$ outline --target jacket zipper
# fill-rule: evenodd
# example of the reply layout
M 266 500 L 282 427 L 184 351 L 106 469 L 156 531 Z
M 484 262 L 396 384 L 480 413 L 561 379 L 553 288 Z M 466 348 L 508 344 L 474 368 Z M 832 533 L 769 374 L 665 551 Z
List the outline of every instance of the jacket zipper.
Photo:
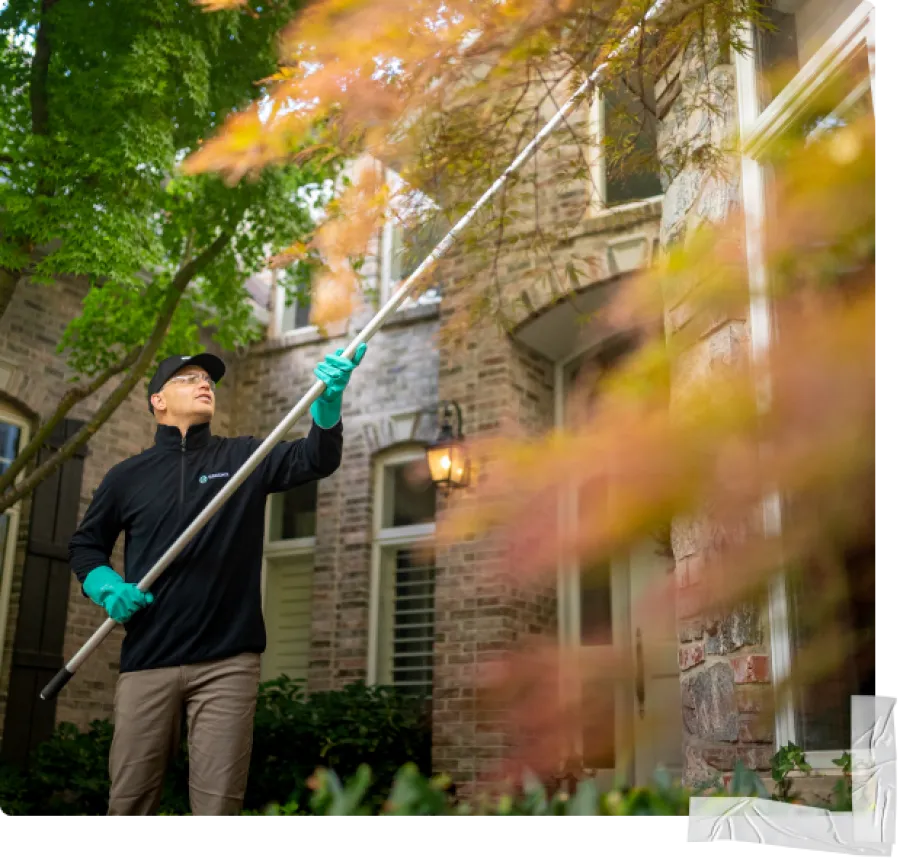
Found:
M 179 497 L 179 504 L 183 506 L 184 500 L 184 468 L 186 448 L 186 436 L 183 436 L 181 440 L 181 459 L 180 474 Z

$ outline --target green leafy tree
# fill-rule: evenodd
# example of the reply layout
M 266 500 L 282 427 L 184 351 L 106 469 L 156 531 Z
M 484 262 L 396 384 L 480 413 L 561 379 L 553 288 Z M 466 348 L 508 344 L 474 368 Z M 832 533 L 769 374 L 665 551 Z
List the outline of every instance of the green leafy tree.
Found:
M 197 347 L 204 328 L 227 350 L 246 344 L 260 333 L 244 288 L 247 277 L 263 269 L 268 255 L 312 229 L 304 188 L 327 185 L 335 170 L 323 158 L 298 160 L 260 170 L 253 178 L 230 184 L 213 175 L 187 176 L 178 167 L 223 121 L 261 96 L 261 81 L 277 69 L 277 35 L 302 6 L 302 0 L 260 0 L 244 10 L 208 13 L 186 0 L 11 0 L 0 13 L 0 196 L 0 319 L 26 277 L 34 284 L 48 284 L 61 275 L 81 277 L 88 285 L 81 313 L 69 323 L 58 346 L 72 371 L 71 386 L 0 480 L 0 511 L 28 493 L 99 429 L 150 370 L 159 352 L 188 352 Z M 78 403 L 103 389 L 105 395 L 82 430 L 51 458 L 16 483 L 59 421 Z

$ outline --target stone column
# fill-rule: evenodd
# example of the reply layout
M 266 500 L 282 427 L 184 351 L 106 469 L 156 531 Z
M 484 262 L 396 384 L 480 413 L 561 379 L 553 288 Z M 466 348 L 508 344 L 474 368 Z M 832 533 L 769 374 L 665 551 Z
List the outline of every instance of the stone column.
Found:
M 769 770 L 774 740 L 772 717 L 767 712 L 771 699 L 769 641 L 764 604 L 742 604 L 712 611 L 708 603 L 709 588 L 702 569 L 726 536 L 706 516 L 673 521 L 672 540 L 676 569 L 683 725 L 684 783 L 694 786 L 728 776 L 738 760 L 753 770 Z M 690 48 L 666 73 L 656 87 L 661 110 L 660 145 L 663 156 L 671 145 L 726 146 L 737 128 L 734 69 L 712 44 Z M 724 222 L 741 205 L 739 165 L 735 157 L 725 175 L 694 167 L 683 169 L 665 186 L 661 235 L 663 251 L 685 241 L 702 225 Z M 679 357 L 673 369 L 672 408 L 679 408 L 679 385 L 749 361 L 749 327 L 745 311 L 714 320 Z M 686 294 L 667 297 L 666 328 L 669 338 L 679 333 L 691 317 Z M 696 109 L 698 86 L 709 86 L 721 112 L 713 113 Z

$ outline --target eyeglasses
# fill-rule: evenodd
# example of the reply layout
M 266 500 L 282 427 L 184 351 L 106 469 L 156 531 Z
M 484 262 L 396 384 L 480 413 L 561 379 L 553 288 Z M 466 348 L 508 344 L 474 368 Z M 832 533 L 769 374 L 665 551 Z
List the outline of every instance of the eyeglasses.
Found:
M 204 373 L 188 373 L 188 374 L 173 376 L 166 382 L 166 386 L 171 383 L 188 385 L 192 386 L 206 382 L 211 390 L 215 390 L 216 386 L 216 382 L 208 375 Z

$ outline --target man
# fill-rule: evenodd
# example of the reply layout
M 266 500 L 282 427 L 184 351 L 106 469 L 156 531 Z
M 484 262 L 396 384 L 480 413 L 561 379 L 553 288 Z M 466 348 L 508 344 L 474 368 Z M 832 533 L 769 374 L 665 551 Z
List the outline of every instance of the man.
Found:
M 342 448 L 341 395 L 367 347 L 362 344 L 351 361 L 335 351 L 316 367 L 315 374 L 327 387 L 311 407 L 312 429 L 306 438 L 277 445 L 144 595 L 135 585 L 262 442 L 252 437 L 227 438 L 211 435 L 210 424 L 215 412 L 215 386 L 225 374 L 225 364 L 212 354 L 169 357 L 160 364 L 148 387 L 148 404 L 158 424 L 153 447 L 114 466 L 103 479 L 69 545 L 69 562 L 85 594 L 125 627 L 115 699 L 115 730 L 110 755 L 110 815 L 149 815 L 158 809 L 167 763 L 180 742 L 182 711 L 187 713 L 190 801 L 194 815 L 239 814 L 248 777 L 261 657 L 266 645 L 260 586 L 266 496 L 329 476 L 340 466 Z M 110 567 L 110 556 L 121 531 L 125 532 L 124 579 Z

